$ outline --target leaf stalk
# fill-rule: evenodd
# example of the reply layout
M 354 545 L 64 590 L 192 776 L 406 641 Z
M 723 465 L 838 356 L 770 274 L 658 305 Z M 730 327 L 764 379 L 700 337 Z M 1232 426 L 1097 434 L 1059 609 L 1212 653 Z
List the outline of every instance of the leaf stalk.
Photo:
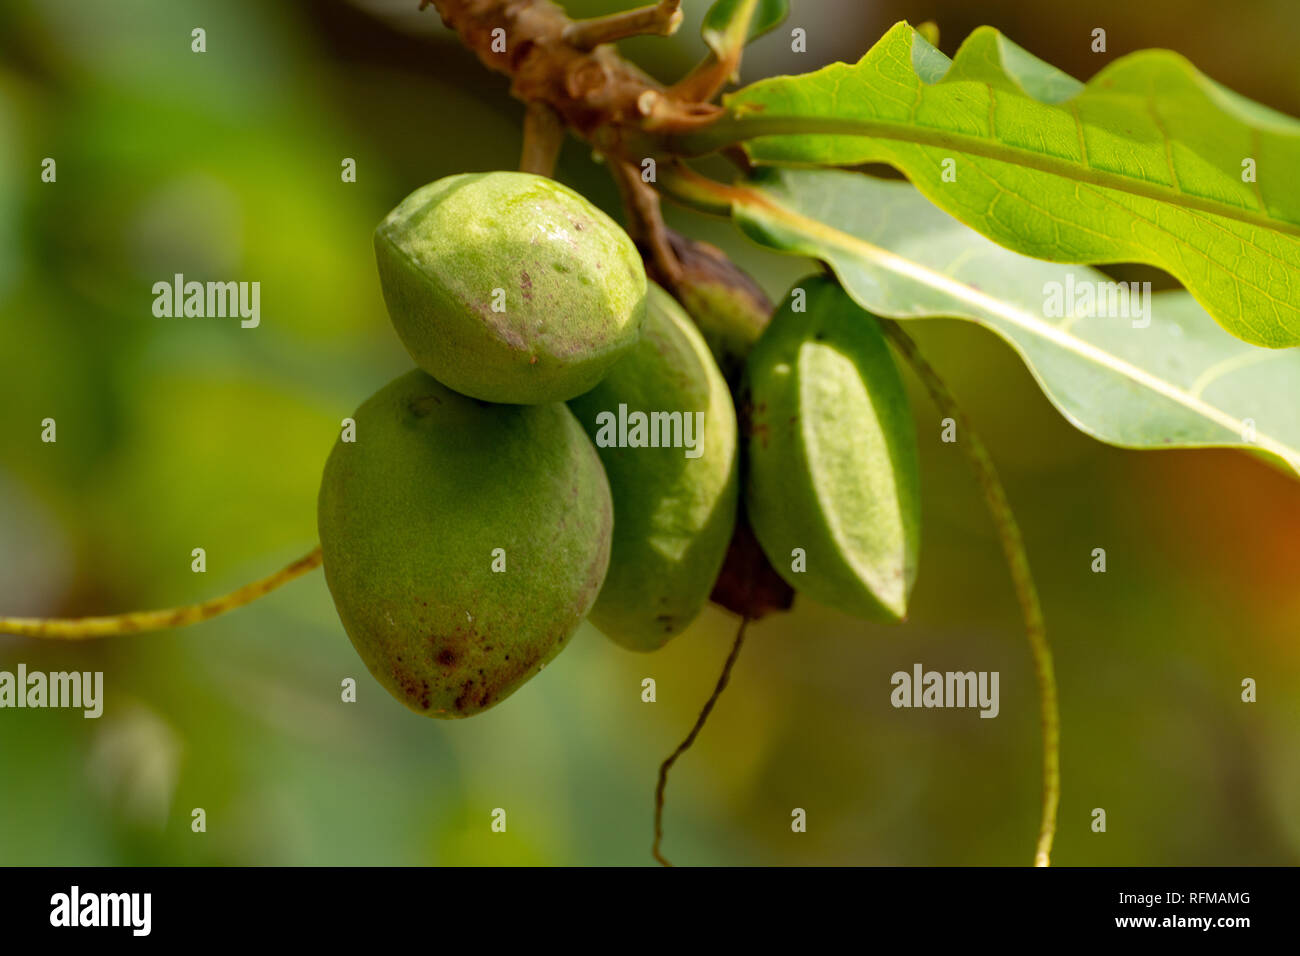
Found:
M 0 617 L 0 633 L 47 639 L 73 641 L 182 627 L 209 619 L 244 606 L 316 568 L 322 563 L 322 550 L 317 546 L 311 552 L 271 575 L 248 584 L 228 594 L 197 604 L 161 610 L 131 612 L 119 615 L 61 619 L 20 618 Z

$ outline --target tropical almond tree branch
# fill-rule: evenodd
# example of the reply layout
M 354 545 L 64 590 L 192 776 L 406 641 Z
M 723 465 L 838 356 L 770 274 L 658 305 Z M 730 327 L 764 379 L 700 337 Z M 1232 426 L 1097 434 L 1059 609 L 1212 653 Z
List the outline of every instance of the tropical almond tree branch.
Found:
M 604 42 L 589 49 L 598 21 L 574 21 L 550 0 L 432 0 L 443 21 L 488 68 L 512 78 L 511 94 L 526 102 L 539 101 L 552 107 L 567 126 L 606 154 L 631 156 L 627 142 L 630 135 L 690 133 L 723 115 L 720 106 L 681 99 L 619 55 L 615 49 Z M 662 3 L 648 9 L 661 18 L 668 5 Z

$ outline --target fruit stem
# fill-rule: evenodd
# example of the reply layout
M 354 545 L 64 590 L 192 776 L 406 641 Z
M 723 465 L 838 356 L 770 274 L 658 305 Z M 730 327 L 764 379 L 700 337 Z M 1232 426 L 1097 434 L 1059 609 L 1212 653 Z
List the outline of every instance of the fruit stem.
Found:
M 13 618 L 0 617 L 0 633 L 59 640 L 78 640 L 181 627 L 208 619 L 246 605 L 319 566 L 323 560 L 321 550 L 318 545 L 313 551 L 273 574 L 248 584 L 226 595 L 197 604 L 162 610 L 129 612 L 121 615 L 64 619 Z
M 623 202 L 627 221 L 626 226 L 629 235 L 649 249 L 655 268 L 671 286 L 681 278 L 681 264 L 671 246 L 668 231 L 663 219 L 659 194 L 643 180 L 633 164 L 612 157 L 607 157 L 613 177 Z
M 565 129 L 559 115 L 548 105 L 539 101 L 531 101 L 527 104 L 523 126 L 523 140 L 519 167 L 520 171 L 553 178 L 557 160 L 563 144 Z
M 742 647 L 750 619 L 747 615 L 742 617 L 734 642 L 713 692 L 706 702 L 689 734 L 660 766 L 655 796 L 654 837 L 651 854 L 662 865 L 670 868 L 673 864 L 662 855 L 660 848 L 663 834 L 662 819 L 668 772 L 679 757 L 691 747 L 703 727 L 721 694 L 728 684 L 731 672 Z
M 913 369 L 942 413 L 953 419 L 963 439 L 959 441 L 975 474 L 995 523 L 1025 622 L 1030 649 L 1034 660 L 1040 700 L 1043 756 L 1043 785 L 1041 822 L 1034 866 L 1049 866 L 1060 795 L 1059 747 L 1060 727 L 1058 696 L 1052 653 L 1046 635 L 1045 625 L 1022 536 L 990 455 L 943 380 L 919 352 L 914 341 L 895 321 L 882 321 L 885 332 Z

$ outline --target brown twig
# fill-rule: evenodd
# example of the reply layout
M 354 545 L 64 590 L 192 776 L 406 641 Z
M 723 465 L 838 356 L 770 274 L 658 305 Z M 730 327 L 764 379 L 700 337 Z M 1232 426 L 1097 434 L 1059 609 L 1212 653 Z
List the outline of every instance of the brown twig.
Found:
M 654 4 L 608 15 L 571 22 L 563 31 L 563 38 L 579 50 L 590 50 L 599 45 L 634 36 L 648 34 L 671 36 L 679 27 L 683 18 L 680 8 L 681 0 L 660 0 Z
M 644 143 L 665 135 L 683 134 L 700 129 L 723 114 L 718 106 L 681 100 L 652 78 L 619 56 L 613 46 L 603 43 L 590 49 L 573 41 L 575 36 L 585 45 L 596 34 L 573 31 L 579 26 L 550 0 L 432 0 L 443 21 L 487 67 L 512 78 L 511 94 L 526 102 L 540 101 L 552 107 L 567 127 L 605 153 L 626 158 L 651 151 Z M 662 2 L 651 10 L 667 9 Z
M 654 269 L 672 284 L 681 276 L 681 265 L 672 247 L 663 219 L 659 195 L 641 176 L 638 167 L 629 162 L 613 157 L 608 157 L 612 174 L 621 195 L 627 218 L 627 231 L 632 238 L 649 250 Z
M 740 60 L 740 50 L 735 50 L 723 59 L 712 54 L 699 64 L 685 77 L 669 88 L 671 95 L 684 100 L 700 102 L 707 102 L 714 99 L 736 73 Z

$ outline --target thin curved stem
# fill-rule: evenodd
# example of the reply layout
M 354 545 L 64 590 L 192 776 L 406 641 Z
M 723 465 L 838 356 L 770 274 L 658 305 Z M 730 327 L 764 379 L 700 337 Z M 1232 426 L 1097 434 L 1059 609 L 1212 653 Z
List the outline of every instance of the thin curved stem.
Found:
M 669 770 L 681 755 L 691 747 L 707 720 L 721 694 L 728 684 L 731 672 L 744 642 L 750 618 L 743 615 L 732 647 L 713 693 L 706 702 L 689 734 L 660 766 L 655 796 L 654 835 L 652 854 L 661 865 L 668 867 L 674 865 L 661 854 L 660 847 L 663 835 L 662 824 L 665 792 Z
M 1052 653 L 1047 640 L 1044 619 L 1020 531 L 989 453 L 943 380 L 918 351 L 914 341 L 894 321 L 883 321 L 885 332 L 914 370 L 941 411 L 956 422 L 960 444 L 975 474 L 995 523 L 1021 609 L 1035 666 L 1040 702 L 1043 758 L 1043 785 L 1041 823 L 1035 858 L 1035 866 L 1049 866 L 1060 795 L 1060 769 L 1059 765 L 1060 725 L 1058 695 Z
M 198 604 L 162 610 L 131 612 L 122 615 L 65 619 L 9 618 L 0 617 L 0 633 L 58 640 L 80 640 L 181 627 L 203 621 L 248 604 L 319 566 L 323 560 L 321 550 L 318 545 L 313 551 L 270 576 L 257 580 L 223 596 Z
M 664 277 L 671 283 L 677 282 L 681 275 L 681 265 L 671 245 L 663 218 L 658 191 L 643 181 L 633 164 L 609 156 L 610 169 L 624 204 L 627 230 L 634 240 L 643 242 L 650 252 L 653 263 Z

